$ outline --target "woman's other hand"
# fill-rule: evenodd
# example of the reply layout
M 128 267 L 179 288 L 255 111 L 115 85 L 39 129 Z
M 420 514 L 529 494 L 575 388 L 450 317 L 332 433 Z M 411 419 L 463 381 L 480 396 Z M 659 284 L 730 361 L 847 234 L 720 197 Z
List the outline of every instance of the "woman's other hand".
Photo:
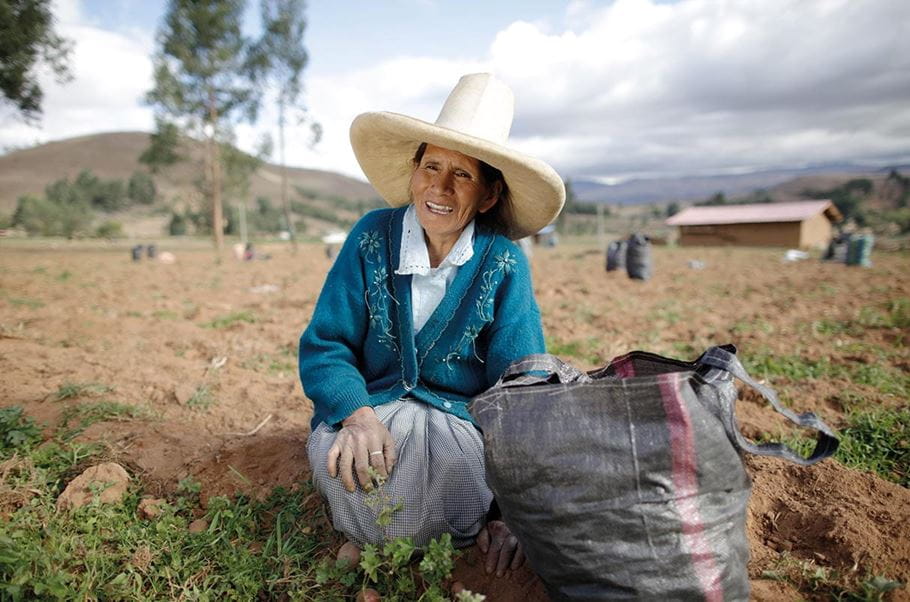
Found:
M 521 567 L 525 560 L 525 556 L 517 539 L 503 521 L 497 520 L 491 520 L 478 534 L 477 543 L 482 553 L 486 554 L 485 569 L 488 574 L 496 572 L 497 576 L 502 577 L 506 570 L 515 570 Z
M 364 490 L 369 492 L 372 488 L 372 480 L 367 469 L 371 466 L 381 477 L 388 477 L 396 461 L 396 447 L 390 432 L 378 418 L 371 407 L 361 407 L 342 422 L 343 427 L 338 433 L 327 455 L 327 468 L 329 476 L 334 478 L 340 475 L 344 488 L 350 492 L 354 492 L 356 488 L 352 474 L 356 472 L 358 480 Z

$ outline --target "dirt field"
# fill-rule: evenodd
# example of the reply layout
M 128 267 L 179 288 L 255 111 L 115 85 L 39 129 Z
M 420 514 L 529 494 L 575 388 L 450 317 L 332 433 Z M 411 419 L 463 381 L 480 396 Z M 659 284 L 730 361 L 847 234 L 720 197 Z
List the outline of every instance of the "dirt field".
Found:
M 50 398 L 65 384 L 78 383 L 109 387 L 108 398 L 147 409 L 149 418 L 94 424 L 83 437 L 108 441 L 113 455 L 140 477 L 147 491 L 167 494 L 183 477 L 192 476 L 202 483 L 204 497 L 242 491 L 256 495 L 309 477 L 305 448 L 311 405 L 303 396 L 296 373 L 296 343 L 308 320 L 330 262 L 321 246 L 304 246 L 295 257 L 285 247 L 265 248 L 272 259 L 243 263 L 228 259 L 216 264 L 210 251 L 174 248 L 176 263 L 130 262 L 128 250 L 39 250 L 3 243 L 0 247 L 0 395 L 3 405 L 20 405 L 36 420 L 50 424 L 77 398 L 54 403 Z M 753 376 L 766 379 L 796 411 L 814 410 L 836 429 L 846 424 L 849 406 L 906 408 L 910 351 L 910 328 L 890 318 L 910 301 L 910 255 L 876 254 L 871 270 L 823 263 L 815 259 L 786 264 L 782 251 L 654 248 L 654 275 L 648 282 L 631 281 L 622 273 L 605 273 L 602 254 L 592 246 L 568 244 L 552 249 L 536 248 L 532 260 L 537 295 L 551 351 L 587 370 L 635 348 L 692 360 L 711 344 L 735 343 Z M 754 486 L 747 528 L 751 544 L 750 573 L 755 600 L 793 600 L 813 596 L 811 590 L 794 586 L 795 574 L 810 567 L 857 577 L 880 575 L 906 583 L 910 580 L 910 489 L 830 460 L 806 469 L 773 459 L 747 458 Z M 488 593 L 490 600 L 545 600 L 540 582 L 526 569 L 496 582 L 482 576 L 474 551 L 461 560 L 457 574 L 472 590 Z M 738 415 L 744 432 L 752 438 L 784 432 L 784 422 L 749 392 L 739 404 Z M 907 588 L 891 593 L 892 599 L 910 600 Z M 691 259 L 704 263 L 703 270 L 690 267 Z M 796 368 L 815 367 L 808 377 Z

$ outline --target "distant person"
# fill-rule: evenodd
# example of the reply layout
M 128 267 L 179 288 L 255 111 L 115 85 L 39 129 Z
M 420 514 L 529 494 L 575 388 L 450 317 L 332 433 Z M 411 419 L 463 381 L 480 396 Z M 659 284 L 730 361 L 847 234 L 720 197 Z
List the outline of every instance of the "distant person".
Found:
M 256 257 L 255 251 L 252 243 L 247 241 L 244 251 L 243 257 L 245 261 L 253 261 Z
M 362 217 L 347 237 L 328 275 L 310 322 L 300 340 L 299 367 L 303 388 L 315 406 L 308 451 L 315 484 L 330 504 L 334 526 L 348 537 L 338 556 L 356 562 L 363 544 L 378 544 L 386 537 L 409 536 L 420 547 L 448 532 L 458 547 L 479 543 L 489 572 L 518 568 L 525 559 L 516 539 L 491 511 L 492 495 L 484 480 L 483 440 L 466 408 L 471 398 L 493 385 L 511 361 L 545 350 L 540 314 L 534 297 L 527 260 L 513 241 L 537 232 L 557 217 L 566 196 L 562 180 L 551 167 L 506 146 L 513 113 L 513 92 L 489 73 L 463 76 L 448 98 L 435 124 L 393 113 L 364 113 L 351 124 L 352 148 L 367 178 L 392 208 L 376 210 Z M 385 530 L 376 524 L 379 510 L 367 495 L 374 485 L 367 469 L 384 478 L 383 497 L 401 505 Z

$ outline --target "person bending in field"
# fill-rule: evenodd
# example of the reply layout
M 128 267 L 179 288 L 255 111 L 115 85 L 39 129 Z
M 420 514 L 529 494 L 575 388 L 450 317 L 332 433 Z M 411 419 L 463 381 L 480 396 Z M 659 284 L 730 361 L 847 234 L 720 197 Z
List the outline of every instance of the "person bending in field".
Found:
M 489 515 L 493 495 L 484 482 L 483 440 L 466 408 L 471 398 L 493 385 L 509 363 L 526 355 L 545 351 L 540 314 L 534 297 L 527 260 L 513 241 L 534 233 L 551 222 L 561 210 L 565 196 L 563 181 L 551 167 L 506 146 L 513 110 L 512 90 L 488 73 L 462 76 L 434 124 L 387 111 L 358 115 L 351 128 L 352 147 L 365 175 L 391 207 L 374 211 L 361 218 L 347 238 L 326 279 L 311 320 L 299 342 L 299 371 L 304 390 L 315 406 L 308 451 L 315 484 L 330 505 L 335 528 L 348 538 L 338 555 L 356 563 L 363 544 L 381 542 L 387 537 L 410 537 L 419 547 L 447 532 L 458 547 L 477 543 L 485 554 L 487 572 L 519 568 L 525 559 L 518 542 L 503 522 Z M 370 475 L 383 479 L 383 497 L 401 505 L 386 528 L 376 525 L 380 509 L 367 497 L 374 485 Z

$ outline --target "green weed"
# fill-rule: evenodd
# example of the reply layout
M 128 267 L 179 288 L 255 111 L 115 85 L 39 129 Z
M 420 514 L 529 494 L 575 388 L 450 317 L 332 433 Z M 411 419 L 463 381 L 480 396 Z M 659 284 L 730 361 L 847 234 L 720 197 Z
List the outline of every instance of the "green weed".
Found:
M 201 327 L 216 329 L 220 329 L 229 327 L 239 323 L 256 323 L 256 316 L 250 310 L 240 310 L 242 311 L 233 312 L 227 315 L 218 317 L 208 322 L 203 323 Z
M 897 298 L 889 301 L 885 308 L 865 307 L 860 311 L 858 322 L 862 326 L 874 328 L 905 328 L 910 327 L 910 298 Z
M 562 357 L 566 356 L 576 358 L 592 364 L 597 364 L 603 362 L 599 352 L 599 340 L 595 338 L 590 338 L 585 341 L 562 341 L 556 338 L 546 337 L 546 348 L 548 353 Z
M 910 408 L 894 409 L 875 409 L 871 411 L 853 411 L 848 417 L 848 425 L 840 430 L 841 443 L 835 457 L 845 465 L 856 469 L 874 473 L 885 479 L 910 488 Z
M 825 599 L 847 602 L 881 602 L 887 599 L 888 593 L 900 588 L 905 584 L 880 575 L 869 575 L 859 578 L 817 565 L 814 561 L 798 559 L 786 552 L 779 557 L 774 568 L 762 572 L 762 578 L 791 583 L 802 592 L 810 592 Z
M 14 306 L 22 306 L 27 307 L 30 309 L 38 309 L 44 307 L 45 305 L 43 301 L 26 297 L 8 297 L 8 301 Z
M 64 434 L 65 439 L 70 439 L 83 431 L 94 423 L 110 421 L 126 421 L 138 418 L 150 418 L 150 412 L 146 409 L 113 401 L 100 401 L 102 402 L 83 403 L 71 406 L 65 409 L 61 415 L 60 422 L 61 427 L 68 429 Z
M 216 401 L 207 385 L 200 385 L 195 391 L 191 397 L 187 400 L 186 405 L 191 408 L 206 410 L 213 405 Z
M 76 383 L 66 382 L 59 387 L 56 393 L 51 396 L 52 401 L 58 401 L 90 395 L 97 395 L 112 392 L 114 388 L 98 383 Z
M 40 441 L 41 437 L 41 431 L 30 417 L 24 415 L 21 406 L 0 407 L 0 458 L 5 458 L 21 448 L 28 448 Z
M 68 270 L 64 270 L 64 271 L 57 275 L 56 280 L 60 282 L 66 282 L 71 279 L 72 275 L 72 273 Z
M 165 309 L 163 310 L 156 310 L 152 312 L 152 317 L 156 319 L 165 320 L 177 320 L 180 316 L 174 311 Z

